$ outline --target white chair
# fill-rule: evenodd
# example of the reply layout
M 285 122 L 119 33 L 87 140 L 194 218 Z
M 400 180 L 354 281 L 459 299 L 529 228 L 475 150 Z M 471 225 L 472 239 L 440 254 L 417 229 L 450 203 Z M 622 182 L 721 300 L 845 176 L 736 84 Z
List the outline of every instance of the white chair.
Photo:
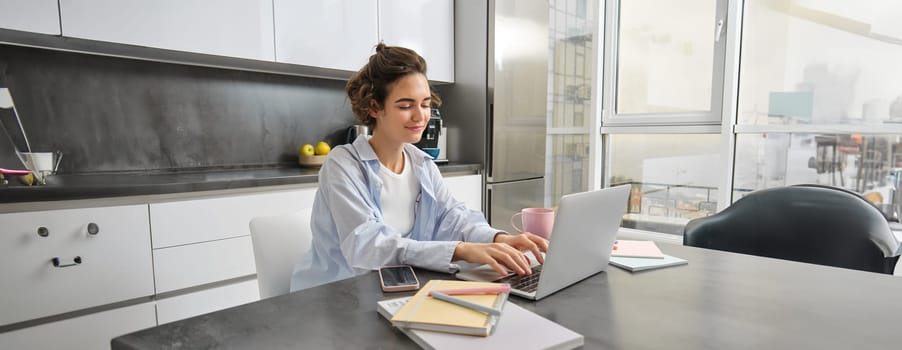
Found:
M 308 252 L 311 246 L 312 235 L 310 227 L 311 209 L 306 209 L 299 212 L 285 215 L 275 216 L 257 217 L 253 219 L 249 223 L 255 258 L 260 298 L 263 299 L 288 293 L 290 289 L 290 283 L 294 266 L 300 256 Z

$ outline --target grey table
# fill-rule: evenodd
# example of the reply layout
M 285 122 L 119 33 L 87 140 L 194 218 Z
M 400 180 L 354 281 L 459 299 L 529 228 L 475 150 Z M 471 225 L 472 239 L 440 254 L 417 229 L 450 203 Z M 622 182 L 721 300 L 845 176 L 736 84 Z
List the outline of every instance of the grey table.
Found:
M 688 259 L 689 265 L 636 273 L 631 273 L 612 267 L 538 302 L 512 297 L 511 301 L 584 335 L 586 349 L 895 349 L 902 347 L 902 277 L 886 275 L 687 247 L 659 244 L 666 253 Z M 413 293 L 382 293 L 376 273 L 171 323 L 118 337 L 112 340 L 112 349 L 332 349 L 416 348 L 415 344 L 378 315 L 374 308 L 379 300 Z M 417 274 L 423 280 L 453 277 L 421 270 Z

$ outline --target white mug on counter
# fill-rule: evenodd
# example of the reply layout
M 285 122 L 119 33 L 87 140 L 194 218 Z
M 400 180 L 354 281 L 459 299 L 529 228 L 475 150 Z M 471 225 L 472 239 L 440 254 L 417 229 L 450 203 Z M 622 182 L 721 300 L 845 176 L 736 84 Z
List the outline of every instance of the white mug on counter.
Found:
M 46 177 L 55 173 L 58 168 L 62 157 L 62 151 L 58 151 L 56 152 L 21 152 L 20 155 L 22 161 L 28 169 L 33 172 L 37 184 L 46 184 Z

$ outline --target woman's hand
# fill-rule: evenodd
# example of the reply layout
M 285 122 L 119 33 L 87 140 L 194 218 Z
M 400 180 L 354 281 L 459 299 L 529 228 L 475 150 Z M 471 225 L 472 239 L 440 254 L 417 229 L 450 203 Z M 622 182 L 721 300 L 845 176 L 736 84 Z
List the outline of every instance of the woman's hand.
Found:
M 548 242 L 546 239 L 534 234 L 528 232 L 524 232 L 517 235 L 512 235 L 504 233 L 500 233 L 495 236 L 494 241 L 496 243 L 504 243 L 509 245 L 520 251 L 531 251 L 534 255 L 540 264 L 544 264 L 544 259 L 541 252 L 546 252 L 548 248 Z
M 477 243 L 463 242 L 458 244 L 454 251 L 452 261 L 462 260 L 473 263 L 484 263 L 489 265 L 497 272 L 502 275 L 507 275 L 508 271 L 505 267 L 520 275 L 526 275 L 531 274 L 530 262 L 521 251 L 506 243 Z

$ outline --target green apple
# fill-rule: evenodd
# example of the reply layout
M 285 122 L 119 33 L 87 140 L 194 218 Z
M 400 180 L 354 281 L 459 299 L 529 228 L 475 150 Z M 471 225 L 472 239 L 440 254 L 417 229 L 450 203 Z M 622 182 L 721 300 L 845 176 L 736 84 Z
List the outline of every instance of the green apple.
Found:
M 299 150 L 299 154 L 305 156 L 312 156 L 315 154 L 315 150 L 313 145 L 309 144 L 304 144 Z

